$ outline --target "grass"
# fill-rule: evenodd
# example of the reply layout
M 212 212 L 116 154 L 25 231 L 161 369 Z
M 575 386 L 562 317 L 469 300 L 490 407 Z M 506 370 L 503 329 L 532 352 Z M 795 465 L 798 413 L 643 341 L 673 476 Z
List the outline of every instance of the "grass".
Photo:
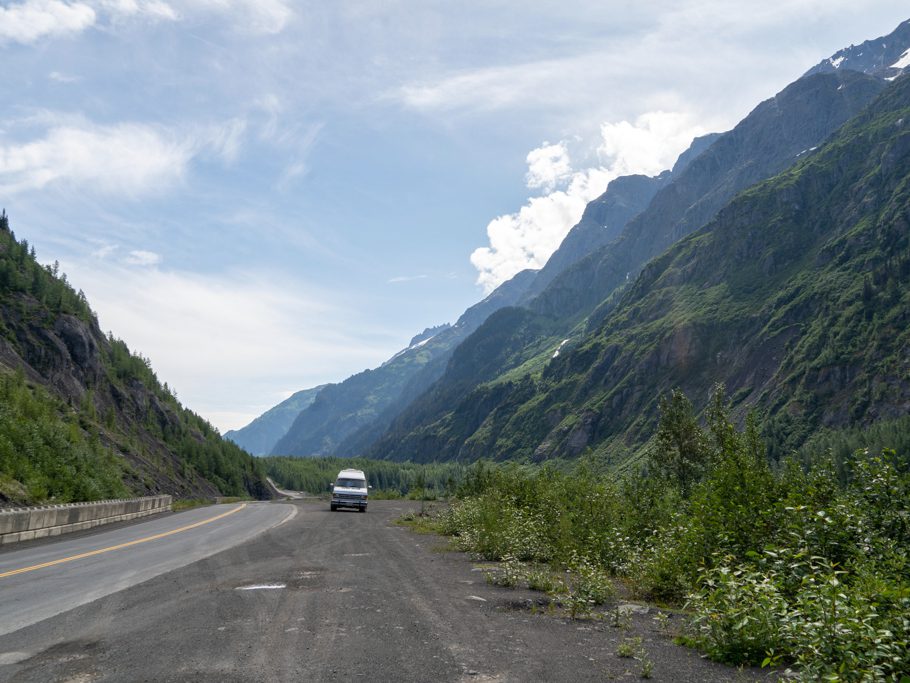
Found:
M 201 499 L 197 498 L 195 499 L 185 499 L 175 500 L 172 505 L 172 512 L 180 512 L 200 507 L 209 506 L 214 504 L 214 499 Z

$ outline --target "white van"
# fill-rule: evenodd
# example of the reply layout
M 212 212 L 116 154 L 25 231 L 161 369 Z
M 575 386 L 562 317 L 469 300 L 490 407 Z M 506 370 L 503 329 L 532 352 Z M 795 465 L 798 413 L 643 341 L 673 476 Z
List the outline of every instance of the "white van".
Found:
M 356 508 L 361 512 L 366 512 L 367 508 L 368 488 L 364 472 L 356 469 L 344 469 L 339 472 L 334 485 L 330 485 L 332 492 L 330 508 L 333 512 L 342 507 Z

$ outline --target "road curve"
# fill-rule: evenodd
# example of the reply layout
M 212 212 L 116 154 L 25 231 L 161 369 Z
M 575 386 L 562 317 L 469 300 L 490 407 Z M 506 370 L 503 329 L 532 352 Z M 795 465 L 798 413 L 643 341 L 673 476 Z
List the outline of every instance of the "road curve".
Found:
M 294 506 L 257 503 L 242 503 L 205 507 L 152 519 L 123 527 L 18 549 L 6 550 L 0 554 L 0 635 L 10 633 L 235 546 L 291 518 L 298 511 Z

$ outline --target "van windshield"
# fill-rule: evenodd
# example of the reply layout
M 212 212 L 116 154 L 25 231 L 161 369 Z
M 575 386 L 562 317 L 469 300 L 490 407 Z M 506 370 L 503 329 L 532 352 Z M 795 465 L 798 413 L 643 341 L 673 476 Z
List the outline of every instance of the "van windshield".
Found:
M 366 484 L 365 480 L 361 479 L 355 479 L 339 478 L 336 482 L 336 487 L 354 488 L 366 489 Z

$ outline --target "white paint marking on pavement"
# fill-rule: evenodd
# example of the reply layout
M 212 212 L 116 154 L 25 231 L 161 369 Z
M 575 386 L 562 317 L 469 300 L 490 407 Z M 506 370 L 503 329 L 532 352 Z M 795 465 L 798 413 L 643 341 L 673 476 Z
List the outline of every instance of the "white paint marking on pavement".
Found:
M 245 591 L 254 590 L 269 590 L 282 589 L 286 588 L 286 584 L 280 583 L 275 584 L 262 584 L 246 586 L 236 587 L 235 590 L 241 590 Z
M 8 652 L 0 653 L 0 665 L 9 665 L 16 664 L 30 658 L 31 654 L 27 652 L 14 651 Z
M 469 595 L 467 599 L 477 601 L 483 602 L 487 602 L 487 600 L 481 597 L 473 595 Z
M 298 508 L 296 506 L 292 506 L 291 505 L 292 509 L 289 515 L 275 526 L 274 528 L 280 527 L 287 522 L 291 520 L 296 516 L 298 512 Z

